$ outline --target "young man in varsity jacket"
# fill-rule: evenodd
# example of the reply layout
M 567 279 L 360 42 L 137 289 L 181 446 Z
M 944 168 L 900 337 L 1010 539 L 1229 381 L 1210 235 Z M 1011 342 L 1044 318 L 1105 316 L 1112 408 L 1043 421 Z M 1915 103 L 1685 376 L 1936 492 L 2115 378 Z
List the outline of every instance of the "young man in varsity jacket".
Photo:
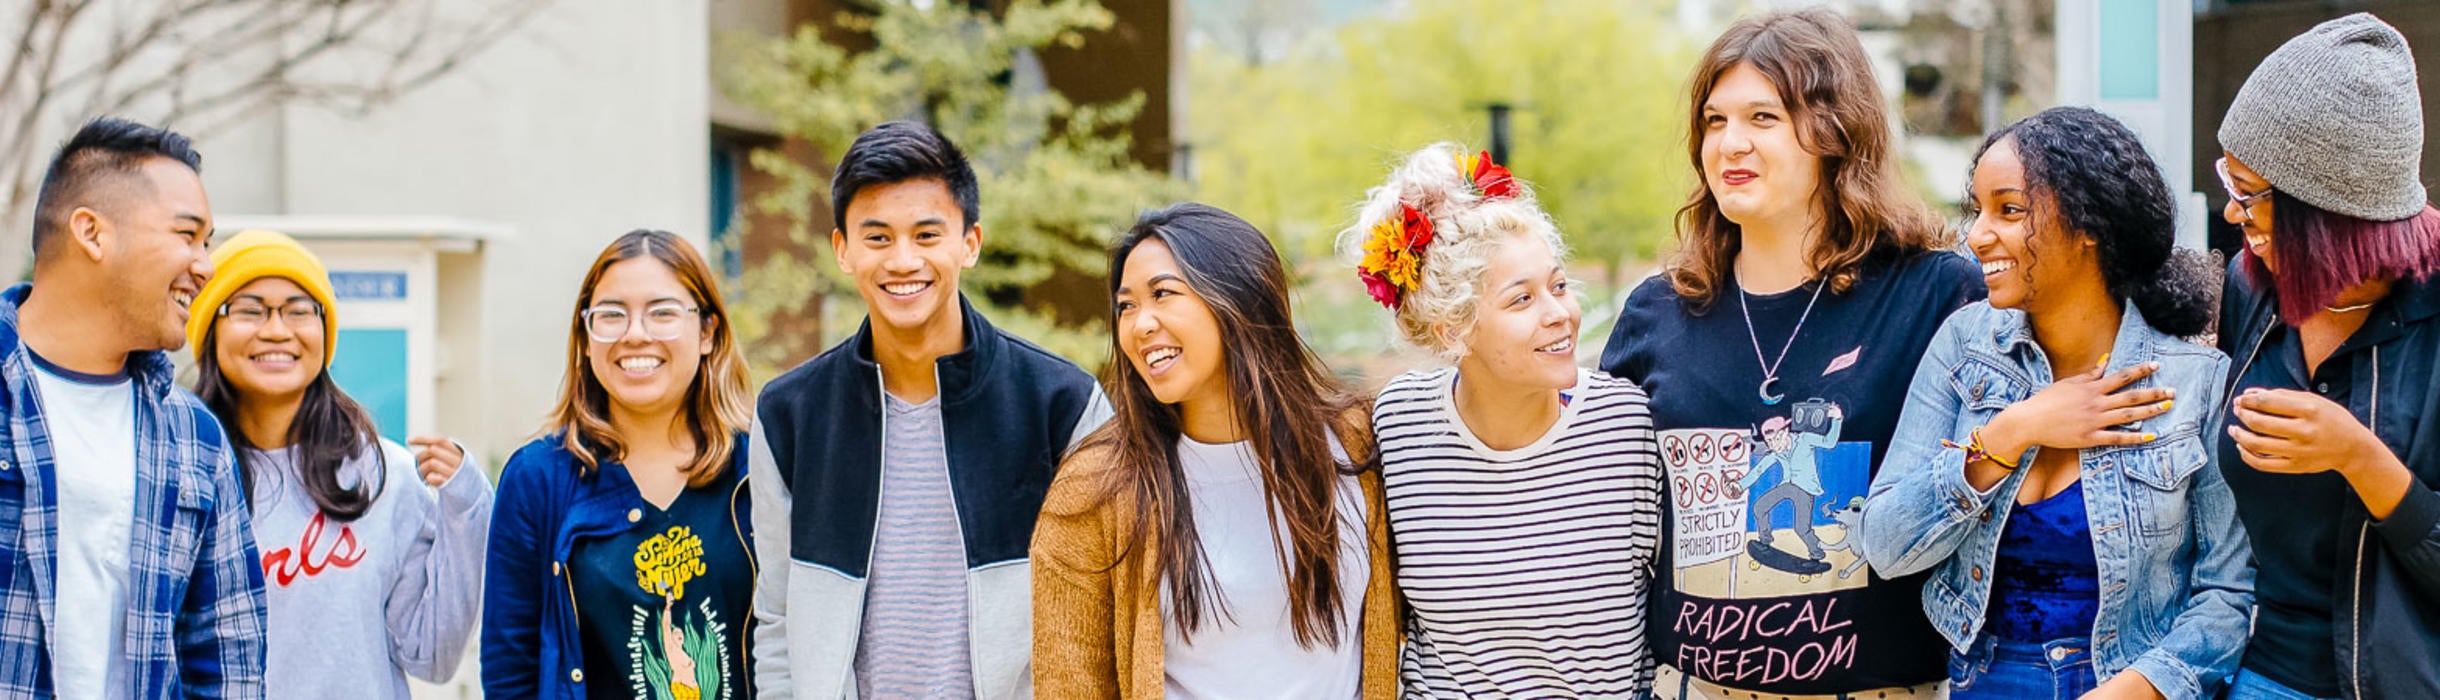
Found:
M 855 336 L 773 380 L 759 397 L 750 451 L 758 577 L 753 658 L 761 698 L 1028 697 L 1031 632 L 1029 542 L 1043 496 L 1065 451 L 1109 416 L 1110 408 L 1090 374 L 1035 345 L 996 330 L 958 291 L 959 272 L 976 264 L 982 242 L 976 177 L 961 152 L 934 129 L 918 123 L 892 121 L 857 138 L 833 174 L 834 255 L 867 304 L 868 320 Z

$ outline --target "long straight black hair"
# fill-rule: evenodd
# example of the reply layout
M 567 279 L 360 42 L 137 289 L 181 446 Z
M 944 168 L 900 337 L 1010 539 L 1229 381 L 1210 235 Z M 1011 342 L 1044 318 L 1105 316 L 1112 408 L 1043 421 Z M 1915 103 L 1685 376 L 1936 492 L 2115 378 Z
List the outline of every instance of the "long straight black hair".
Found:
M 367 411 L 337 386 L 325 367 L 307 387 L 287 432 L 288 444 L 294 448 L 298 479 L 325 517 L 349 522 L 364 514 L 382 493 L 387 471 L 386 457 L 379 448 L 377 425 Z M 197 394 L 224 425 L 237 457 L 242 481 L 250 502 L 255 500 L 259 466 L 249 453 L 257 449 L 237 426 L 239 392 L 217 363 L 217 329 L 215 323 L 196 349 Z M 373 469 L 352 488 L 342 485 L 338 474 L 347 460 L 366 451 L 371 452 Z
M 1129 254 L 1146 240 L 1161 240 L 1172 252 L 1186 283 L 1211 309 L 1220 332 L 1223 370 L 1235 401 L 1234 412 L 1258 462 L 1269 516 L 1285 530 L 1277 534 L 1295 640 L 1308 647 L 1339 642 L 1342 582 L 1338 581 L 1340 476 L 1363 467 L 1345 463 L 1331 452 L 1330 436 L 1359 402 L 1338 384 L 1295 332 L 1284 265 L 1268 240 L 1253 225 L 1223 210 L 1188 202 L 1146 214 L 1112 248 L 1108 277 L 1114 297 Z M 1182 637 L 1190 637 L 1214 611 L 1228 615 L 1210 574 L 1193 517 L 1192 499 L 1177 450 L 1182 433 L 1181 408 L 1160 402 L 1116 343 L 1121 330 L 1115 313 L 1110 314 L 1113 359 L 1107 374 L 1115 417 L 1088 441 L 1112 446 L 1117 466 L 1105 488 L 1139 503 L 1128 542 L 1153 534 L 1160 548 L 1148 553 L 1169 589 L 1172 614 Z M 1347 445 L 1350 452 L 1370 447 Z

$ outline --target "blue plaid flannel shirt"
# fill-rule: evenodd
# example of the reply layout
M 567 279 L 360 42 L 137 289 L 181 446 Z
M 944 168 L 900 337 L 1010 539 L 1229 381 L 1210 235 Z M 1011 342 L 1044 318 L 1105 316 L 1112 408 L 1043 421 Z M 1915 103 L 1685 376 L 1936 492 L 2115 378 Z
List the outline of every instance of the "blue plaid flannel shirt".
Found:
M 137 472 L 125 639 L 134 698 L 263 698 L 266 623 L 264 581 L 251 530 L 250 514 L 231 450 L 217 420 L 196 397 L 174 384 L 172 364 L 163 352 L 130 354 L 127 367 L 136 386 Z M 54 467 L 49 435 L 34 392 L 34 368 L 19 339 L 17 311 L 32 289 L 22 283 L 0 293 L 0 469 L 0 698 L 49 698 L 55 693 L 47 641 L 60 624 L 100 624 L 99 620 L 58 620 L 55 570 L 58 530 Z

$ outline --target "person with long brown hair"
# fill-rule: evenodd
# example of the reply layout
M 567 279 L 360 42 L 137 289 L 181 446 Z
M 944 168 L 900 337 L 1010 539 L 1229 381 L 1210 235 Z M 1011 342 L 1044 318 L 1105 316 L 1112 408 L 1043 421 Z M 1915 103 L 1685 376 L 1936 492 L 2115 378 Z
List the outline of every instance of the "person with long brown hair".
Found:
M 515 452 L 503 469 L 491 531 L 481 631 L 483 688 L 490 697 L 700 699 L 749 698 L 748 645 L 756 573 L 746 472 L 749 381 L 713 272 L 690 244 L 666 231 L 638 230 L 619 237 L 590 265 L 572 317 L 563 392 L 542 435 Z
M 1648 391 L 1673 492 L 1651 621 L 1660 697 L 1756 697 L 1885 693 L 1887 697 L 1920 697 L 1935 692 L 1944 675 L 1942 643 L 1919 607 L 1922 578 L 1880 579 L 1859 553 L 1861 502 L 1886 450 L 1919 360 L 1945 316 L 1985 294 L 1976 264 L 1953 251 L 1955 239 L 1899 181 L 1883 99 L 1853 25 L 1832 11 L 1817 8 L 1747 17 L 1733 24 L 1704 54 L 1689 86 L 1689 157 L 1700 179 L 1676 220 L 1680 247 L 1667 270 L 1631 292 L 1601 358 L 1602 368 Z
M 1268 240 L 1248 222 L 1214 207 L 1185 203 L 1146 215 L 1113 248 L 1110 264 L 1114 361 L 1108 375 L 1116 415 L 1063 462 L 1033 533 L 1034 694 L 1043 698 L 1389 698 L 1397 696 L 1398 606 L 1392 583 L 1382 491 L 1363 403 L 1340 387 L 1294 332 L 1286 270 Z

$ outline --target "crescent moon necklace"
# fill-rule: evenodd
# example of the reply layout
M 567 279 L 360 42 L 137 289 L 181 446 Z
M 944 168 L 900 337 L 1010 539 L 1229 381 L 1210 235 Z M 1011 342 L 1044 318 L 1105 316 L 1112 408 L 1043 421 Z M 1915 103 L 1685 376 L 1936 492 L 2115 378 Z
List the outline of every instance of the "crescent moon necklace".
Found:
M 1765 406 L 1777 406 L 1785 397 L 1784 393 L 1774 393 L 1773 389 L 1778 382 L 1777 371 L 1783 363 L 1802 327 L 1826 286 L 1826 282 L 1817 284 L 1810 300 L 1796 323 L 1776 360 L 1766 360 L 1746 302 L 1747 295 L 1732 273 L 1731 284 L 1737 288 L 1741 315 L 1749 332 L 1758 363 L 1764 371 L 1764 378 L 1757 388 L 1757 396 Z

